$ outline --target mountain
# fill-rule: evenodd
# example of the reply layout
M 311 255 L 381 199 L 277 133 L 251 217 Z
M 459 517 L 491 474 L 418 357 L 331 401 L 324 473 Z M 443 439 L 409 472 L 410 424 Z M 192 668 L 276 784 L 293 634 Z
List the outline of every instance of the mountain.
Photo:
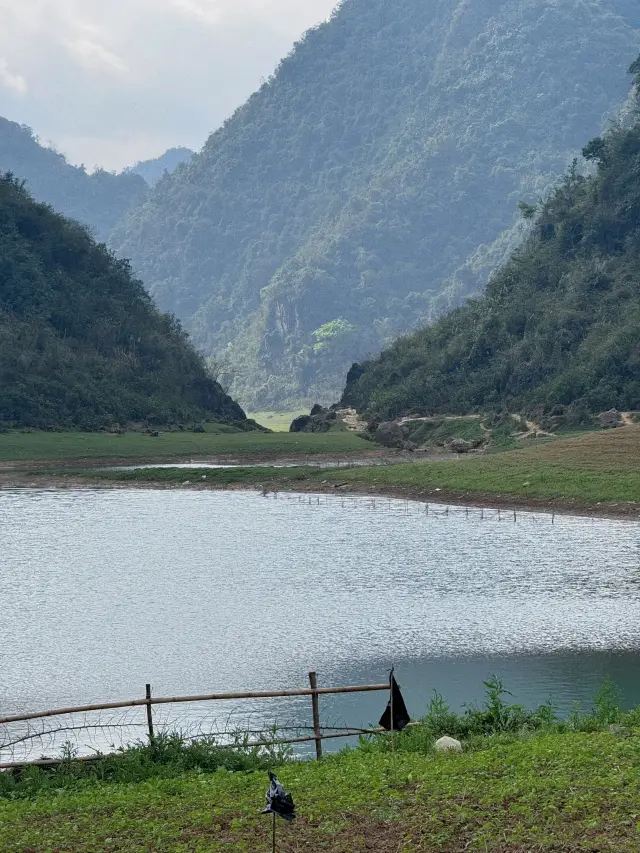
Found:
M 149 186 L 154 186 L 158 181 L 166 172 L 173 173 L 178 166 L 184 163 L 189 163 L 196 152 L 184 147 L 175 147 L 168 150 L 162 155 L 154 159 L 150 159 L 145 161 L 140 161 L 125 171 L 141 176 Z
M 584 156 L 598 167 L 595 175 L 586 178 L 573 166 L 558 189 L 538 209 L 533 230 L 527 241 L 491 280 L 485 295 L 410 337 L 399 340 L 378 357 L 351 370 L 342 402 L 367 412 L 372 419 L 385 420 L 413 412 L 425 414 L 498 411 L 535 413 L 538 418 L 558 417 L 566 424 L 590 421 L 590 414 L 613 408 L 623 411 L 640 409 L 640 98 L 626 127 L 622 122 L 584 148 Z M 521 206 L 525 216 L 536 217 L 534 207 Z M 640 87 L 640 59 L 632 68 Z
M 49 206 L 35 203 L 17 178 L 7 175 L 0 177 L 0 426 L 96 428 L 114 423 L 143 422 L 160 424 L 211 419 L 244 422 L 244 413 L 207 374 L 203 364 L 175 319 L 158 311 L 140 282 L 132 278 L 127 261 L 118 260 L 102 245 L 95 242 L 85 228 L 53 212 Z
M 640 48 L 640 4 L 631 0 L 344 0 L 329 21 L 310 31 L 265 84 L 208 141 L 199 155 L 160 185 L 114 231 L 112 245 L 131 262 L 162 307 L 179 315 L 203 352 L 234 363 L 236 395 L 255 406 L 270 407 L 304 397 L 336 399 L 347 365 L 476 293 L 525 232 L 516 210 L 519 199 L 533 201 L 550 190 L 586 139 L 602 131 L 606 118 L 623 103 L 629 90 L 618 72 L 621 62 L 631 62 Z
M 53 206 L 57 211 L 90 227 L 99 240 L 105 241 L 116 224 L 148 188 L 140 175 L 124 173 L 117 175 L 99 169 L 91 174 L 68 163 L 63 155 L 40 144 L 31 129 L 0 117 L 0 173 L 9 172 L 26 181 L 30 191 L 36 200 Z

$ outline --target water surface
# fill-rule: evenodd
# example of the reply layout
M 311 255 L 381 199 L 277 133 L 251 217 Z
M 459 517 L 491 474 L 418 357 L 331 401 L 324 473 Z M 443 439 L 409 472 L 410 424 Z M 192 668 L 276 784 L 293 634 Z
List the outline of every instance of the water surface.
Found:
M 482 681 L 493 673 L 503 677 L 515 700 L 530 706 L 551 697 L 564 713 L 577 701 L 586 705 L 607 673 L 622 686 L 627 702 L 640 702 L 640 525 L 628 522 L 528 514 L 453 509 L 382 499 L 296 495 L 263 498 L 255 493 L 139 490 L 20 490 L 0 492 L 1 549 L 0 554 L 0 713 L 142 696 L 146 681 L 161 695 L 305 686 L 309 669 L 317 670 L 322 685 L 383 682 L 393 661 L 412 713 L 419 716 L 435 688 L 456 707 L 481 699 Z M 377 720 L 386 700 L 378 694 L 321 699 L 323 722 L 362 725 Z M 308 699 L 227 707 L 224 712 L 299 722 L 308 719 Z M 193 719 L 203 711 L 186 708 Z

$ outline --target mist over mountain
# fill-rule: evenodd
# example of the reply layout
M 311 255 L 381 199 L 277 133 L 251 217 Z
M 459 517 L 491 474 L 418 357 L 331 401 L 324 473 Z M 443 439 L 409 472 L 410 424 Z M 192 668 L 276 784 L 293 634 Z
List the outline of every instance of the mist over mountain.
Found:
M 148 188 L 142 176 L 132 173 L 115 174 L 99 169 L 90 174 L 83 168 L 70 165 L 64 156 L 53 149 L 42 145 L 30 128 L 0 117 L 0 173 L 10 172 L 20 179 L 25 180 L 29 190 L 37 201 L 52 205 L 57 211 L 89 227 L 99 240 L 106 241 L 116 224 Z
M 395 0 L 345 0 L 328 22 L 309 32 L 266 84 L 215 133 L 191 163 L 160 184 L 116 229 L 112 245 L 131 261 L 162 307 L 178 313 L 202 351 L 234 362 L 236 394 L 253 405 L 272 406 L 303 397 L 336 398 L 349 364 L 476 293 L 525 232 L 516 214 L 519 199 L 533 201 L 548 192 L 587 139 L 596 134 L 627 97 L 628 86 L 619 68 L 632 61 L 640 47 L 640 5 L 630 0 L 508 0 Z

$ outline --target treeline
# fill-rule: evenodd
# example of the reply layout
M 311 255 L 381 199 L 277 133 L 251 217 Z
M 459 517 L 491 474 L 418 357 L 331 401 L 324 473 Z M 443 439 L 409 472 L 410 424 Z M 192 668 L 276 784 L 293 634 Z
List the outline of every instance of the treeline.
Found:
M 597 168 L 592 177 L 585 177 L 575 163 L 555 192 L 540 206 L 521 205 L 523 216 L 535 220 L 531 236 L 490 282 L 486 295 L 451 313 L 433 325 L 390 346 L 382 355 L 352 369 L 342 402 L 367 412 L 372 419 L 388 419 L 407 413 L 458 413 L 499 410 L 560 414 L 569 423 L 588 421 L 592 413 L 610 409 L 640 410 L 640 107 L 637 100 L 627 124 L 619 123 L 603 136 L 589 142 L 583 156 Z M 630 68 L 640 86 L 640 59 Z
M 89 429 L 132 422 L 154 424 L 189 423 L 206 419 L 244 421 L 244 413 L 207 374 L 202 359 L 192 347 L 176 319 L 158 311 L 141 283 L 133 278 L 127 261 L 119 260 L 103 246 L 96 243 L 85 228 L 55 213 L 50 207 L 34 202 L 21 181 L 8 174 L 0 176 L 0 426 L 45 428 L 74 427 Z
M 26 181 L 29 191 L 37 201 L 50 204 L 59 212 L 91 228 L 97 239 L 106 241 L 115 225 L 145 192 L 147 188 L 146 180 L 134 171 L 115 174 L 99 169 L 90 174 L 85 169 L 71 165 L 62 154 L 41 145 L 30 128 L 0 117 L 0 173 L 9 172 Z

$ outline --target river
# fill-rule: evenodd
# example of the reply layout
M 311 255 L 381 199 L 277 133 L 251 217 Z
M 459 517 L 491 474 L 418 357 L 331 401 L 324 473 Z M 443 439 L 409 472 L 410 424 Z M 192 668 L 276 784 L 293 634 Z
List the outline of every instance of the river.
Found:
M 577 702 L 586 707 L 607 674 L 621 686 L 627 703 L 640 703 L 640 524 L 622 521 L 494 511 L 430 506 L 389 499 L 180 490 L 27 490 L 0 491 L 0 714 L 143 696 L 146 681 L 157 696 L 306 686 L 308 670 L 316 670 L 321 686 L 384 682 L 392 661 L 412 715 L 421 715 L 435 689 L 455 708 L 481 700 L 484 680 L 492 674 L 502 677 L 514 700 L 530 706 L 551 698 L 563 714 Z M 381 693 L 320 698 L 324 724 L 366 725 L 377 720 L 387 700 Z M 277 718 L 281 724 L 309 722 L 309 699 L 225 705 L 226 725 L 248 725 L 246 714 L 261 724 Z M 158 724 L 202 725 L 202 707 L 157 709 Z M 76 735 L 81 751 L 95 745 L 95 735 Z

